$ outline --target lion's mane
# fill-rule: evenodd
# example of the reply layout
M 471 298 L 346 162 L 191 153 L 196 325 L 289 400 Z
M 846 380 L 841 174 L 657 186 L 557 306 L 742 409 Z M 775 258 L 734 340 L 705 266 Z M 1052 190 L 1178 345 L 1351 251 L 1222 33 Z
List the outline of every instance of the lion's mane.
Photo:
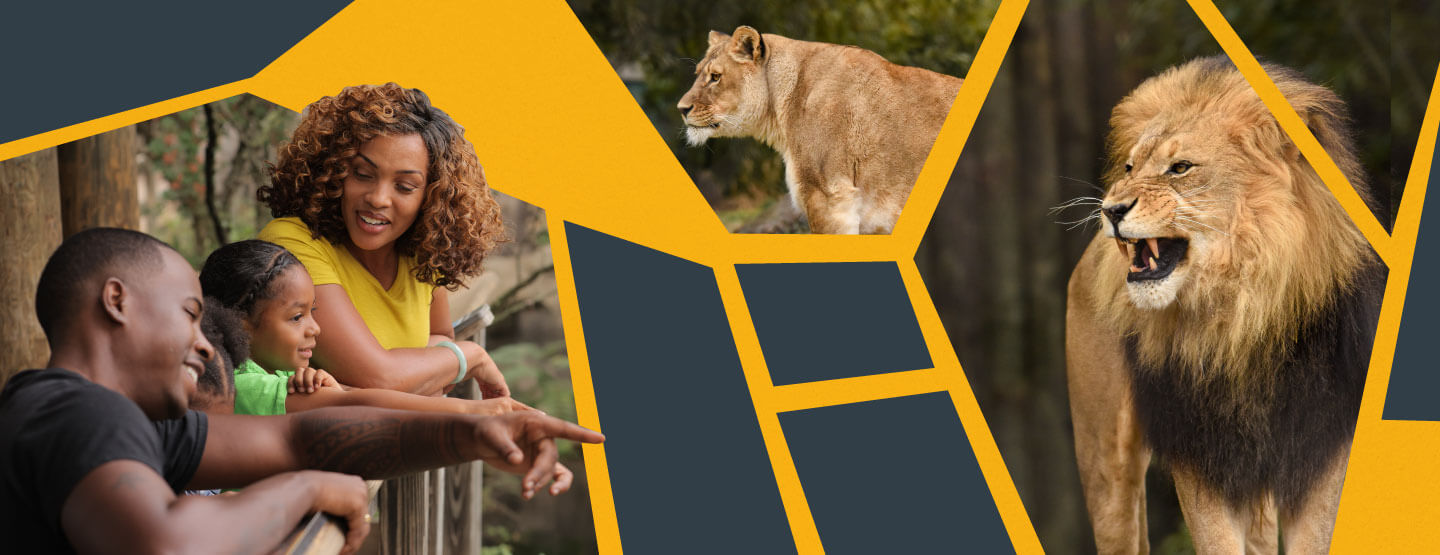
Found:
M 1119 103 L 1112 113 L 1106 184 L 1122 179 L 1131 147 L 1143 139 L 1174 136 L 1189 125 L 1218 125 L 1228 152 L 1207 152 L 1213 182 L 1200 183 L 1192 200 L 1209 212 L 1208 225 L 1188 228 L 1192 245 L 1203 242 L 1205 254 L 1190 257 L 1188 274 L 1171 304 L 1159 309 L 1138 309 L 1126 293 L 1125 258 L 1111 247 L 1092 257 L 1090 295 L 1096 315 L 1123 336 L 1137 410 L 1147 441 L 1162 461 L 1192 470 L 1233 503 L 1243 503 L 1263 492 L 1273 492 L 1282 508 L 1296 508 L 1310 486 L 1353 434 L 1383 286 L 1384 269 L 1347 214 L 1238 70 L 1221 56 L 1179 65 L 1143 83 Z M 1374 206 L 1349 137 L 1344 105 L 1334 93 L 1285 68 L 1268 65 L 1264 69 L 1360 195 Z

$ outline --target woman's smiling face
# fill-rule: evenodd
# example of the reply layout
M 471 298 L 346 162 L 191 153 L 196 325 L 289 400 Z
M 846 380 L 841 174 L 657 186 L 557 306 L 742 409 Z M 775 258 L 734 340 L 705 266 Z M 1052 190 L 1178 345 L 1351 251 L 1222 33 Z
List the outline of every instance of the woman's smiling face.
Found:
M 315 308 L 314 288 L 309 273 L 299 264 L 286 268 L 271 284 L 275 294 L 271 297 L 256 303 L 247 321 L 251 337 L 251 359 L 262 368 L 273 371 L 287 371 L 308 366 L 320 328 L 312 316 Z
M 351 244 L 362 251 L 377 251 L 392 248 L 397 240 L 414 224 L 423 202 L 427 180 L 428 152 L 421 136 L 417 134 L 402 135 L 380 135 L 362 144 L 357 155 L 351 162 L 351 171 L 344 181 L 341 202 L 342 215 Z

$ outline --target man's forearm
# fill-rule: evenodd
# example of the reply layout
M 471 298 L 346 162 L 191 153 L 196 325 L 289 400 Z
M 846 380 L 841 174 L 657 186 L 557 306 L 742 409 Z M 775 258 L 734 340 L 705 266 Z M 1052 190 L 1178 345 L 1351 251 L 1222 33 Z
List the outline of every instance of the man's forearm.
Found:
M 303 467 L 358 475 L 368 479 L 382 479 L 481 458 L 485 451 L 478 444 L 475 429 L 477 417 L 437 413 L 422 413 L 368 408 L 339 407 L 292 414 L 292 445 Z
M 203 534 L 195 534 L 197 542 L 188 549 L 178 549 L 182 552 L 220 545 L 228 546 L 226 552 L 241 553 L 268 553 L 274 549 L 312 507 L 315 494 L 311 485 L 297 473 L 284 473 L 255 483 L 233 496 L 217 497 L 199 497 L 183 496 L 177 500 L 172 513 L 193 513 L 209 516 L 194 520 L 224 524 Z M 175 514 L 174 519 L 178 522 L 189 522 Z M 193 530 L 199 527 L 187 527 Z

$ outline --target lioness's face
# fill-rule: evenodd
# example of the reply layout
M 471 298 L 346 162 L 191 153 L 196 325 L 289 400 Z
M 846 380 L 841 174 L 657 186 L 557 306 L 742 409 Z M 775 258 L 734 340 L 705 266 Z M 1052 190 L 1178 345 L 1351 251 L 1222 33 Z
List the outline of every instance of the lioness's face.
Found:
M 1232 136 L 1224 130 L 1223 116 L 1196 116 L 1178 120 L 1153 121 L 1131 145 L 1117 145 L 1119 166 L 1111 170 L 1112 181 L 1102 202 L 1103 230 L 1114 239 L 1127 265 L 1126 289 L 1134 305 L 1143 309 L 1161 309 L 1176 301 L 1193 283 L 1193 268 L 1217 268 L 1229 264 L 1229 231 L 1235 216 L 1234 207 L 1240 184 L 1248 179 L 1230 168 L 1243 167 L 1238 145 L 1232 144 Z
M 687 140 L 693 147 L 702 144 L 711 137 L 738 137 L 753 136 L 755 127 L 765 111 L 767 85 L 762 66 L 764 62 L 764 47 L 758 32 L 743 26 L 734 36 L 711 31 L 710 45 L 704 58 L 697 66 L 695 83 L 677 104 L 686 125 Z

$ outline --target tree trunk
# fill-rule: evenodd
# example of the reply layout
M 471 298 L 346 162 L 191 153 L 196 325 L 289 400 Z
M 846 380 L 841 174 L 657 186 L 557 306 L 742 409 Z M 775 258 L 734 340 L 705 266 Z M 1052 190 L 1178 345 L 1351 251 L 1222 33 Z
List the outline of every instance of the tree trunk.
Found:
M 139 212 L 136 175 L 137 136 L 134 126 L 128 126 L 120 129 L 57 146 L 61 210 L 65 238 L 84 229 L 96 227 L 115 227 L 129 229 L 139 229 Z
M 49 350 L 34 310 L 35 293 L 39 276 L 48 257 L 61 242 L 62 232 L 57 156 L 54 148 L 0 162 L 0 190 L 6 191 L 7 202 L 0 203 L 0 239 L 6 247 L 5 263 L 0 265 L 0 311 L 6 323 L 0 330 L 0 387 L 15 371 L 42 366 L 49 357 Z

